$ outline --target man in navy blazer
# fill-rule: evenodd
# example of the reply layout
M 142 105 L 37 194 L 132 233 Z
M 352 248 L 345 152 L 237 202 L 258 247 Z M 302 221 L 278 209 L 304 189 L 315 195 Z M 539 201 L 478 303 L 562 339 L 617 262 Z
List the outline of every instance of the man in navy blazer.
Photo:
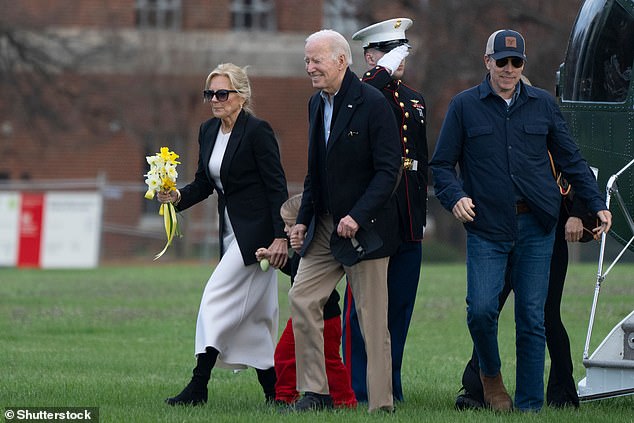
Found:
M 351 62 L 350 46 L 342 35 L 332 30 L 322 30 L 307 37 L 305 48 L 305 66 L 314 88 L 320 89 L 309 100 L 309 135 L 308 172 L 305 180 L 302 203 L 296 224 L 291 231 L 291 245 L 303 244 L 297 276 L 289 295 L 296 345 L 298 391 L 306 394 L 294 405 L 297 411 L 332 408 L 324 362 L 322 306 L 345 273 L 354 295 L 368 355 L 368 378 L 369 410 L 393 411 L 390 338 L 387 326 L 387 269 L 389 257 L 400 244 L 397 212 L 393 195 L 401 166 L 399 131 L 389 104 L 380 91 L 360 81 L 349 69 Z

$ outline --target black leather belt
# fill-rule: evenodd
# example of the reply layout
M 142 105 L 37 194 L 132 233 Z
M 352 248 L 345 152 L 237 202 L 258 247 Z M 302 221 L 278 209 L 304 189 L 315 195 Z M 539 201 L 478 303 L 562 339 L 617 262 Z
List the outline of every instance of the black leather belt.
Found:
M 522 214 L 529 213 L 530 211 L 530 209 L 527 203 L 523 201 L 517 201 L 515 205 L 515 210 L 517 215 Z

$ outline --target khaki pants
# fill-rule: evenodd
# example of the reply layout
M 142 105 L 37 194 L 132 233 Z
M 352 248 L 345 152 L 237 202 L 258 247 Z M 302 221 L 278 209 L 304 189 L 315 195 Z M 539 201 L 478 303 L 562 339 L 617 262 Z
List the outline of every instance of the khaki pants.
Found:
M 346 275 L 354 296 L 361 329 L 367 352 L 367 380 L 369 411 L 393 408 L 390 334 L 387 325 L 387 277 L 388 257 L 362 261 L 351 267 L 344 266 L 335 260 L 330 250 L 329 240 L 334 228 L 331 216 L 323 216 L 318 219 L 314 237 L 308 250 L 300 262 L 297 274 L 289 295 L 295 342 L 297 373 L 297 388 L 299 392 L 329 393 L 325 366 L 323 328 L 324 329 L 323 308 L 330 294 L 342 277 Z

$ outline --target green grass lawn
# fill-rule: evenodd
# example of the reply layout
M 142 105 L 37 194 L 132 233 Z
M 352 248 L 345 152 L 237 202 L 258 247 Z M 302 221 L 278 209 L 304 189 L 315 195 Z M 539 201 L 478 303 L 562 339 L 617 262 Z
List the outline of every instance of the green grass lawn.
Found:
M 0 269 L 0 407 L 31 406 L 50 407 L 99 406 L 101 422 L 292 422 L 326 421 L 353 423 L 364 421 L 485 422 L 496 420 L 527 422 L 634 422 L 634 396 L 584 403 L 579 410 L 557 410 L 546 408 L 539 414 L 496 415 L 490 412 L 456 412 L 453 407 L 464 365 L 471 353 L 471 344 L 465 321 L 465 270 L 463 264 L 433 265 L 424 263 L 415 311 L 406 349 L 403 378 L 406 400 L 398 405 L 395 415 L 367 415 L 366 407 L 303 415 L 282 415 L 275 408 L 266 406 L 253 369 L 237 373 L 215 369 L 210 384 L 210 401 L 203 407 L 168 407 L 163 402 L 164 398 L 178 393 L 189 380 L 194 363 L 193 346 L 195 323 L 201 293 L 212 267 L 199 264 L 154 264 L 149 258 L 147 266 L 108 266 L 92 270 L 36 270 Z M 562 312 L 571 339 L 576 381 L 586 375 L 581 360 L 596 277 L 596 264 L 574 264 L 569 271 Z M 633 310 L 634 302 L 634 264 L 616 265 L 603 285 L 599 301 L 591 352 L 617 323 Z M 504 377 L 510 391 L 514 390 L 514 339 L 511 301 L 503 313 L 499 331 Z M 287 293 L 289 285 L 286 276 L 280 275 L 280 321 L 283 328 L 288 316 Z

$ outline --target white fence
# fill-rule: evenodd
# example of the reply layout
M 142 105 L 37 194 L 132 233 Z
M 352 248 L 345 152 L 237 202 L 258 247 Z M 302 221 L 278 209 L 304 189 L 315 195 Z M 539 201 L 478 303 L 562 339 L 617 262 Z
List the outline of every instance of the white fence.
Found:
M 161 250 L 165 242 L 165 235 L 162 217 L 158 215 L 159 203 L 142 198 L 147 188 L 142 182 L 109 181 L 104 176 L 95 179 L 10 181 L 0 181 L 0 266 L 43 267 L 92 267 L 104 261 L 138 259 L 151 261 L 155 253 Z M 168 251 L 160 260 L 167 261 L 178 258 L 213 259 L 217 253 L 217 225 L 216 196 L 212 197 L 178 217 L 184 234 L 182 238 L 176 239 Z

